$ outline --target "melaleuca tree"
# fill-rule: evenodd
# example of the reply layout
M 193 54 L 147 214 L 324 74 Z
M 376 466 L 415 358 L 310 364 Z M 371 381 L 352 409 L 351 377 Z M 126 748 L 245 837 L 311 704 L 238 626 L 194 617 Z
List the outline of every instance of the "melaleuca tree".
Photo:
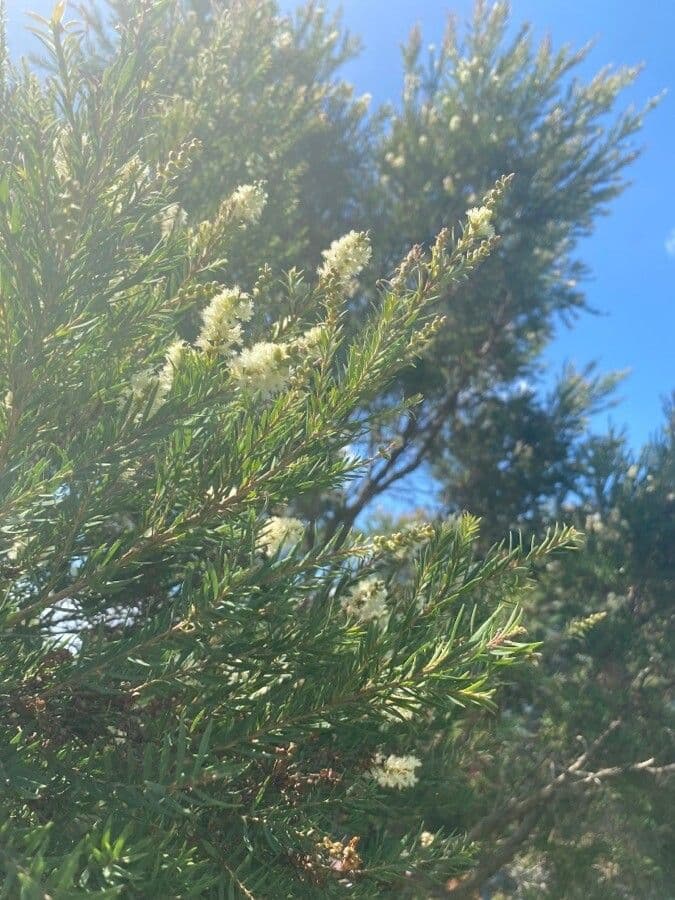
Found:
M 573 529 L 553 531 L 538 545 L 507 544 L 477 553 L 477 522 L 471 516 L 367 540 L 345 529 L 335 541 L 286 513 L 305 493 L 338 491 L 359 465 L 345 451 L 373 427 L 372 402 L 432 343 L 442 326 L 433 301 L 485 261 L 495 244 L 489 225 L 505 190 L 502 181 L 454 238 L 443 229 L 427 251 L 415 250 L 380 287 L 372 309 L 355 337 L 344 327 L 348 298 L 371 253 L 366 234 L 353 231 L 330 245 L 317 271 L 280 278 L 260 260 L 256 279 L 236 286 L 226 278 L 228 249 L 248 233 L 251 260 L 258 255 L 255 227 L 269 198 L 256 182 L 225 190 L 208 219 L 184 220 L 176 199 L 207 148 L 192 134 L 164 153 L 155 135 L 167 94 L 156 74 L 167 3 L 147 1 L 122 25 L 104 63 L 94 65 L 59 3 L 38 29 L 46 71 L 39 76 L 28 68 L 3 73 L 4 116 L 0 125 L 0 376 L 3 400 L 0 428 L 2 526 L 0 688 L 4 727 L 0 747 L 3 784 L 0 854 L 4 896 L 332 896 L 427 895 L 472 861 L 462 836 L 425 832 L 429 789 L 451 785 L 456 752 L 443 737 L 467 708 L 489 705 L 502 673 L 533 652 L 519 622 L 518 599 L 543 556 L 577 541 Z M 288 313 L 270 323 L 273 301 Z
M 558 513 L 587 534 L 583 551 L 549 563 L 536 575 L 536 586 L 525 602 L 530 635 L 541 641 L 542 651 L 536 670 L 513 670 L 495 717 L 479 710 L 453 723 L 451 742 L 455 753 L 452 799 L 446 803 L 429 800 L 426 827 L 433 829 L 461 828 L 473 846 L 477 861 L 469 875 L 448 881 L 449 896 L 459 898 L 485 896 L 527 898 L 667 897 L 673 880 L 673 727 L 673 571 L 675 481 L 672 402 L 666 408 L 666 426 L 635 459 L 622 435 L 590 436 L 575 443 L 573 463 L 580 475 L 561 501 L 538 512 L 542 524 Z
M 512 820 L 521 828 L 527 813 L 537 812 L 537 826 L 522 834 L 512 885 L 529 882 L 536 871 L 551 897 L 614 896 L 657 898 L 667 896 L 673 881 L 673 833 L 670 812 L 673 804 L 673 647 L 672 643 L 675 504 L 674 418 L 671 404 L 666 407 L 665 427 L 635 460 L 620 435 L 588 439 L 585 450 L 585 483 L 578 486 L 580 503 L 565 514 L 586 532 L 585 552 L 568 557 L 564 566 L 548 564 L 532 597 L 533 631 L 547 646 L 536 681 L 517 680 L 505 701 L 509 712 L 494 734 L 500 748 L 509 747 L 497 766 L 504 773 L 520 769 L 522 796 L 537 799 Z M 587 758 L 543 796 L 536 795 L 551 784 L 551 765 L 558 777 L 582 751 Z M 496 755 L 484 774 L 494 780 Z M 579 735 L 588 736 L 587 744 L 579 746 Z
M 156 159 L 182 140 L 201 138 L 200 160 L 177 186 L 177 201 L 192 222 L 211 216 L 221 197 L 243 183 L 263 182 L 271 199 L 255 232 L 268 262 L 285 267 L 316 268 L 326 245 L 351 228 L 371 229 L 375 261 L 351 303 L 350 327 L 358 330 L 377 276 L 389 274 L 411 244 L 432 242 L 440 228 L 454 225 L 503 174 L 516 176 L 493 226 L 503 238 L 488 262 L 461 294 L 438 295 L 436 308 L 448 321 L 419 367 L 394 381 L 393 398 L 423 396 L 410 413 L 372 429 L 365 455 L 377 460 L 349 491 L 304 501 L 303 512 L 332 531 L 352 522 L 384 493 L 430 462 L 441 465 L 450 507 L 463 504 L 473 435 L 523 378 L 535 378 L 539 355 L 560 318 L 568 319 L 586 307 L 580 285 L 586 269 L 574 255 L 575 244 L 624 186 L 623 171 L 635 156 L 634 138 L 643 112 L 615 112 L 623 88 L 635 78 L 636 69 L 604 70 L 586 84 L 574 73 L 589 51 L 552 50 L 549 41 L 536 48 L 526 27 L 510 41 L 507 4 L 479 5 L 462 40 L 451 22 L 440 48 L 424 60 L 421 35 L 415 30 L 404 53 L 404 89 L 399 110 L 366 115 L 367 99 L 353 100 L 351 87 L 338 79 L 338 67 L 357 47 L 321 9 L 312 3 L 295 15 L 283 15 L 275 2 L 168 2 L 147 42 L 155 60 L 151 75 L 162 98 L 145 154 Z M 114 35 L 135 12 L 138 4 L 115 0 L 104 5 L 85 3 L 94 71 L 114 49 Z M 228 271 L 235 280 L 251 281 L 257 275 L 246 235 L 228 243 Z M 536 419 L 541 413 L 534 393 L 527 405 L 521 397 L 522 416 Z M 531 487 L 517 501 L 508 521 L 515 522 L 529 500 Z M 514 428 L 502 437 L 515 447 L 518 415 L 510 415 Z M 272 295 L 270 316 L 286 313 Z M 485 458 L 482 472 L 498 461 Z M 560 470 L 563 481 L 574 474 Z
M 411 414 L 373 434 L 371 450 L 387 445 L 391 450 L 332 512 L 337 522 L 353 521 L 379 496 L 431 462 L 444 467 L 443 485 L 451 505 L 461 503 L 473 441 L 492 408 L 513 396 L 523 378 L 536 383 L 541 352 L 561 320 L 568 321 L 587 307 L 580 285 L 587 270 L 574 254 L 577 239 L 592 230 L 594 220 L 625 187 L 623 172 L 637 154 L 633 139 L 640 128 L 642 112 L 615 112 L 621 91 L 635 79 L 636 69 L 604 70 L 586 84 L 574 73 L 589 51 L 553 50 L 548 40 L 536 48 L 526 26 L 513 41 L 508 35 L 508 5 L 476 3 L 474 18 L 462 39 L 451 22 L 442 45 L 424 58 L 421 34 L 415 29 L 404 53 L 405 78 L 401 107 L 391 118 L 377 148 L 377 182 L 367 201 L 367 221 L 374 229 L 375 255 L 386 269 L 410 241 L 425 243 L 439 228 L 452 224 L 466 207 L 473 207 L 495 178 L 511 172 L 514 180 L 492 224 L 502 239 L 493 255 L 464 291 L 438 296 L 438 310 L 446 316 L 446 325 L 419 367 L 396 382 L 404 396 L 423 395 Z M 538 396 L 534 392 L 524 417 L 537 417 Z M 517 433 L 503 434 L 504 441 L 516 444 Z
M 322 250 L 351 227 L 363 188 L 370 180 L 371 145 L 379 116 L 366 123 L 368 97 L 354 98 L 352 87 L 335 76 L 340 66 L 356 52 L 357 42 L 338 27 L 338 20 L 311 3 L 291 15 L 281 15 L 275 2 L 243 0 L 212 3 L 176 0 L 158 12 L 148 49 L 155 57 L 149 76 L 161 100 L 154 109 L 154 129 L 148 129 L 146 155 L 157 160 L 185 140 L 199 139 L 202 145 L 199 163 L 185 173 L 176 191 L 176 201 L 189 217 L 198 221 L 214 214 L 222 197 L 245 183 L 263 182 L 270 199 L 255 232 L 266 263 L 283 268 L 317 266 Z M 110 0 L 104 4 L 83 3 L 81 9 L 89 45 L 89 66 L 100 67 L 115 50 L 114 36 L 121 25 L 137 14 L 137 0 Z M 228 247 L 229 276 L 250 280 L 256 277 L 258 261 L 251 258 L 249 240 L 233 236 Z
M 454 790 L 463 800 L 462 813 L 435 803 L 426 821 L 430 829 L 460 826 L 474 845 L 478 863 L 468 876 L 450 882 L 450 895 L 461 899 L 485 891 L 489 896 L 523 898 L 667 897 L 673 878 L 673 727 L 673 541 L 675 486 L 672 402 L 666 406 L 666 425 L 635 459 L 623 434 L 584 435 L 580 415 L 602 386 L 574 378 L 568 404 L 557 463 L 551 471 L 531 472 L 548 449 L 547 430 L 530 432 L 545 443 L 527 452 L 527 442 L 511 461 L 504 451 L 510 449 L 495 438 L 501 410 L 473 443 L 477 459 L 502 458 L 495 477 L 475 466 L 474 498 L 480 498 L 479 485 L 493 502 L 491 517 L 507 523 L 531 477 L 542 497 L 532 496 L 521 526 L 527 530 L 564 517 L 586 534 L 583 552 L 546 564 L 525 604 L 530 635 L 541 641 L 542 651 L 536 670 L 515 672 L 501 698 L 497 717 L 480 712 L 455 723 L 453 738 L 457 756 Z M 529 416 L 508 423 L 526 439 Z M 574 476 L 558 485 L 558 466 Z
M 464 51 L 447 42 L 437 78 L 421 70 L 415 40 L 408 54 L 405 107 L 386 134 L 335 78 L 341 36 L 316 8 L 285 20 L 271 3 L 113 3 L 109 25 L 90 4 L 81 11 L 90 28 L 85 52 L 58 30 L 45 60 L 56 76 L 45 94 L 35 77 L 11 78 L 3 134 L 4 253 L 9 263 L 7 345 L 19 334 L 7 374 L 6 425 L 22 450 L 6 475 L 6 490 L 20 501 L 8 521 L 4 569 L 10 606 L 46 601 L 37 618 L 6 632 L 25 649 L 10 662 L 8 718 L 32 738 L 27 757 L 10 757 L 16 782 L 3 849 L 8 891 L 114 891 L 134 894 L 270 890 L 259 867 L 292 895 L 344 890 L 339 878 L 352 876 L 358 892 L 434 892 L 433 881 L 469 866 L 477 848 L 480 867 L 453 890 L 468 893 L 511 860 L 527 838 L 538 865 L 548 819 L 539 816 L 535 831 L 501 795 L 550 790 L 537 766 L 519 768 L 524 759 L 567 765 L 582 726 L 591 745 L 605 726 L 591 701 L 575 719 L 575 682 L 550 706 L 551 727 L 520 743 L 532 717 L 518 708 L 521 683 L 511 670 L 510 722 L 461 713 L 423 718 L 429 702 L 407 680 L 399 697 L 394 668 L 367 668 L 392 605 L 414 598 L 450 559 L 447 596 L 477 603 L 477 619 L 515 589 L 498 577 L 517 562 L 518 550 L 460 580 L 476 551 L 476 523 L 468 518 L 436 530 L 418 524 L 394 538 L 363 539 L 344 530 L 327 548 L 320 521 L 328 508 L 335 530 L 432 457 L 451 507 L 486 511 L 482 546 L 511 525 L 542 526 L 596 463 L 583 457 L 583 418 L 608 385 L 567 377 L 546 404 L 512 386 L 530 371 L 556 314 L 582 305 L 568 257 L 575 237 L 619 188 L 637 116 L 603 132 L 621 80 L 603 77 L 564 93 L 572 60 L 504 47 L 504 9 L 479 9 Z M 375 273 L 389 275 L 411 241 L 434 242 L 436 229 L 455 222 L 474 204 L 466 241 L 474 245 L 497 228 L 507 236 L 466 283 L 462 264 L 430 281 L 421 250 L 406 261 L 406 279 L 421 273 L 425 317 L 443 310 L 451 322 L 421 347 L 423 364 L 402 371 L 392 347 L 379 375 L 362 370 L 350 401 L 320 421 L 332 434 L 319 457 L 307 450 L 302 434 L 319 444 L 319 428 L 272 406 L 302 379 L 301 355 L 337 374 L 354 365 Z M 344 254 L 357 269 L 369 256 L 361 237 L 320 252 L 350 227 L 373 227 L 375 261 L 362 285 L 340 284 L 343 306 L 310 273 Z M 291 615 L 317 612 L 322 605 L 378 623 L 368 647 L 320 625 L 299 634 L 286 626 Z M 471 697 L 451 695 L 456 704 L 487 699 L 490 654 L 503 671 L 518 633 L 502 628 L 478 641 Z M 575 819 L 567 813 L 546 882 L 569 890 L 570 866 L 592 875 L 601 856 L 568 850 Z M 290 722 L 270 710 L 313 673 L 338 686 L 326 712 L 318 696 Z M 538 633 L 559 647 L 539 685 L 539 705 L 556 696 L 557 674 L 576 639 L 558 642 L 551 609 L 541 604 Z M 243 338 L 220 368 L 239 387 L 214 386 L 202 369 L 212 350 L 204 330 Z M 224 708 L 235 708 L 236 753 L 222 755 L 204 730 L 224 728 Z M 507 170 L 517 177 L 489 217 L 478 205 L 480 192 Z M 338 449 L 369 444 L 377 461 L 365 477 Z M 642 760 L 641 745 L 623 722 L 619 770 Z M 385 798 L 359 794 L 348 775 L 358 771 L 371 786 L 373 769 L 389 788 Z M 247 564 L 291 565 L 293 536 L 299 571 L 241 575 Z M 265 482 L 242 499 L 240 458 Z M 599 834 L 598 799 L 586 808 L 585 845 Z M 197 825 L 152 816 L 174 800 Z M 369 714 L 387 725 L 388 747 L 365 726 Z M 425 396 L 412 415 L 392 404 L 417 392 Z M 646 802 L 660 830 L 665 819 L 655 791 Z M 231 396 L 250 401 L 248 412 L 222 413 Z M 589 609 L 580 601 L 559 615 L 560 626 Z M 341 334 L 320 337 L 330 306 Z M 33 488 L 25 488 L 25 454 L 32 441 Z M 91 742 L 85 761 L 103 760 L 94 773 L 74 757 Z M 140 687 L 126 662 L 152 669 Z M 125 779 L 117 777 L 120 747 L 130 752 Z M 245 716 L 270 727 L 260 736 L 241 724 Z M 476 842 L 472 850 L 445 838 L 456 831 Z M 89 427 L 108 428 L 103 437 L 80 444 Z M 341 668 L 368 697 L 346 692 Z M 260 788 L 254 812 L 236 805 Z M 205 486 L 206 519 L 191 492 Z M 233 647 L 247 638 L 251 650 L 232 661 Z M 117 441 L 118 414 L 126 402 L 126 430 Z M 134 765 L 141 750 L 149 759 L 141 780 Z M 90 377 L 92 358 L 113 371 Z M 400 794 L 390 785 L 415 779 L 418 785 Z M 338 668 L 317 663 L 329 646 Z M 196 795 L 216 775 L 207 803 Z M 280 516 L 291 508 L 309 527 Z M 645 842 L 638 814 L 631 835 Z M 118 318 L 96 319 L 109 303 Z M 486 128 L 490 108 L 501 137 Z M 389 302 L 404 295 L 395 277 Z M 280 272 L 297 263 L 311 275 Z M 229 478 L 227 504 L 216 489 Z M 172 526 L 156 537 L 156 518 Z M 418 843 L 402 839 L 425 826 Z M 395 686 L 385 704 L 384 676 Z M 170 833 L 158 851 L 158 827 Z M 48 399 L 47 425 L 36 424 Z M 339 719 L 339 739 L 326 734 Z
M 576 447 L 575 458 L 580 475 L 571 493 L 556 509 L 586 533 L 584 552 L 547 564 L 526 604 L 532 634 L 544 643 L 536 678 L 515 676 L 503 695 L 498 717 L 484 718 L 484 732 L 475 720 L 470 731 L 458 722 L 464 759 L 457 785 L 467 799 L 467 834 L 478 846 L 479 864 L 466 879 L 457 882 L 451 893 L 461 898 L 480 888 L 505 897 L 603 898 L 612 896 L 657 898 L 667 896 L 672 882 L 673 837 L 670 812 L 673 801 L 673 723 L 672 678 L 674 475 L 672 403 L 663 430 L 635 460 L 621 434 L 587 438 Z M 447 827 L 448 813 L 439 809 L 430 826 Z
M 454 424 L 453 452 L 433 460 L 432 473 L 442 487 L 442 501 L 447 511 L 455 513 L 467 508 L 485 520 L 483 539 L 488 541 L 510 530 L 532 534 L 570 512 L 569 499 L 579 491 L 585 491 L 591 474 L 588 457 L 589 419 L 614 401 L 613 393 L 620 375 L 598 375 L 591 364 L 581 373 L 569 367 L 546 396 L 541 397 L 533 385 L 525 383 L 483 398 L 471 417 Z

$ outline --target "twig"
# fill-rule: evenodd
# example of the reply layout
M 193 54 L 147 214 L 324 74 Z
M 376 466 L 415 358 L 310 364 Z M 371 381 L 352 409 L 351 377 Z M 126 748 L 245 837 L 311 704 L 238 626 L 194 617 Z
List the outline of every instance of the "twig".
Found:
M 507 824 L 522 817 L 548 799 L 567 782 L 574 773 L 581 769 L 621 724 L 621 720 L 617 719 L 612 722 L 584 752 L 568 766 L 554 779 L 524 799 L 520 800 L 513 798 L 502 808 L 494 811 L 477 823 L 468 835 L 469 841 L 476 841 L 481 839 Z

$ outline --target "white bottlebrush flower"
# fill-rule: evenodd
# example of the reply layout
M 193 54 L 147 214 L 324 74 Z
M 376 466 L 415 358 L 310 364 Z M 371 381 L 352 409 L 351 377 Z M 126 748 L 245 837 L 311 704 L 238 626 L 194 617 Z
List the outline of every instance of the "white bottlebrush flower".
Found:
M 358 113 L 362 115 L 366 113 L 371 105 L 372 99 L 372 95 L 369 93 L 365 93 L 355 100 L 355 106 Z
M 348 284 L 354 277 L 360 273 L 370 260 L 372 252 L 366 232 L 352 231 L 342 237 L 333 241 L 328 249 L 323 252 L 324 262 L 319 269 L 319 275 L 326 277 L 333 276 L 338 278 L 343 284 Z
M 435 833 L 425 830 L 420 834 L 419 842 L 420 840 L 420 845 L 424 848 L 430 847 L 433 843 L 435 839 Z
M 261 392 L 263 396 L 268 397 L 283 390 L 287 384 L 291 373 L 288 357 L 288 347 L 284 343 L 258 342 L 249 348 L 245 348 L 233 358 L 230 370 L 233 379 L 243 387 L 252 390 Z
M 390 613 L 387 603 L 387 594 L 384 582 L 374 575 L 362 580 L 352 588 L 341 603 L 342 609 L 347 615 L 365 623 L 373 620 L 382 627 L 386 626 Z
M 375 764 L 370 772 L 371 776 L 383 787 L 395 788 L 401 790 L 405 788 L 414 786 L 418 780 L 414 770 L 422 765 L 421 760 L 412 755 L 398 756 L 391 754 L 386 757 L 378 753 L 373 760 Z
M 322 325 L 316 325 L 306 331 L 306 332 L 296 339 L 295 344 L 296 348 L 303 352 L 313 351 L 318 346 L 325 331 L 325 327 Z
M 173 203 L 163 209 L 159 216 L 159 221 L 162 237 L 166 238 L 171 235 L 174 230 L 184 225 L 187 220 L 187 212 L 177 203 Z
M 457 65 L 456 74 L 458 81 L 463 84 L 467 82 L 471 76 L 471 63 L 464 59 L 460 59 Z
M 267 201 L 267 195 L 260 183 L 243 185 L 236 189 L 229 199 L 229 207 L 231 216 L 245 224 L 253 224 L 259 220 L 261 216 Z
M 300 519 L 289 517 L 271 516 L 265 523 L 258 537 L 256 549 L 261 552 L 265 552 L 271 555 L 288 551 L 302 539 L 306 527 Z
M 70 173 L 67 157 L 63 144 L 65 130 L 61 129 L 54 142 L 53 149 L 53 162 L 55 171 L 60 181 L 64 181 L 69 177 Z
M 166 361 L 173 366 L 174 370 L 178 368 L 181 362 L 186 346 L 185 340 L 177 339 L 171 343 L 167 349 L 166 356 Z
M 172 386 L 175 374 L 179 366 L 186 347 L 185 341 L 177 340 L 168 346 L 164 364 L 159 374 L 159 379 L 160 389 L 168 393 Z
M 285 30 L 278 33 L 273 39 L 272 43 L 276 50 L 287 50 L 293 45 L 293 35 L 289 30 Z
M 202 311 L 201 316 L 203 324 L 196 342 L 197 346 L 204 350 L 215 349 L 225 352 L 235 343 L 241 339 L 241 323 L 249 320 L 253 312 L 253 305 L 249 296 L 241 291 L 240 287 L 236 286 L 225 290 L 213 297 L 208 306 Z
M 443 187 L 446 192 L 450 194 L 454 193 L 455 188 L 455 184 L 454 180 L 450 174 L 443 179 Z
M 495 233 L 494 228 L 491 223 L 492 215 L 492 211 L 487 207 L 475 207 L 468 209 L 466 214 L 468 221 L 468 229 L 470 233 L 477 237 L 484 239 L 493 237 Z
M 586 515 L 585 522 L 585 531 L 589 533 L 599 533 L 604 529 L 604 525 L 601 514 L 598 511 L 590 514 Z
M 450 118 L 449 123 L 449 127 L 450 131 L 456 131 L 460 128 L 461 124 L 461 117 L 456 114 Z
M 170 344 L 166 352 L 164 364 L 158 373 L 154 368 L 145 368 L 131 377 L 131 395 L 138 405 L 145 405 L 152 394 L 153 399 L 147 414 L 150 419 L 163 404 L 172 387 L 175 373 L 179 365 L 186 346 L 182 340 L 176 340 Z
M 154 369 L 150 368 L 140 371 L 131 377 L 131 392 L 136 404 L 144 407 L 151 395 L 153 399 L 147 413 L 148 418 L 152 417 L 164 403 L 171 384 L 161 380 Z
M 412 102 L 416 93 L 419 89 L 421 82 L 419 75 L 412 73 L 407 73 L 404 79 L 404 87 L 403 96 L 406 103 Z

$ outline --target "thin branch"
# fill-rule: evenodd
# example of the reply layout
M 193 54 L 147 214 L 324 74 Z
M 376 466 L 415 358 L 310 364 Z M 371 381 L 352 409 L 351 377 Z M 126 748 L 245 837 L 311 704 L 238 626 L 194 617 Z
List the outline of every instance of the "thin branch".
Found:
M 454 887 L 447 889 L 446 893 L 460 900 L 474 896 L 477 890 L 517 854 L 519 849 L 545 812 L 545 802 L 562 789 L 601 785 L 604 780 L 632 772 L 643 772 L 659 778 L 675 773 L 675 763 L 656 765 L 653 758 L 633 763 L 608 767 L 589 772 L 583 768 L 621 723 L 618 719 L 612 722 L 593 742 L 587 749 L 550 782 L 519 802 L 513 799 L 503 808 L 492 813 L 479 822 L 468 834 L 468 840 L 473 842 L 490 836 L 514 822 L 520 822 L 517 828 L 490 854 L 484 856 L 470 875 Z
M 593 772 L 583 773 L 584 777 L 575 783 L 578 784 L 599 784 L 605 779 L 633 772 L 643 772 L 658 777 L 675 773 L 675 763 L 660 765 L 654 765 L 655 760 L 652 758 L 640 762 L 619 766 L 607 767 Z
M 472 364 L 463 371 L 460 366 L 459 376 L 453 390 L 444 397 L 426 423 L 421 424 L 415 415 L 409 416 L 406 426 L 398 436 L 398 444 L 394 447 L 385 463 L 375 471 L 371 470 L 365 478 L 355 498 L 336 511 L 328 526 L 328 535 L 332 536 L 340 530 L 346 533 L 363 510 L 371 501 L 406 476 L 415 472 L 428 456 L 451 414 L 457 410 L 461 394 L 475 373 L 477 365 L 489 355 L 506 322 L 509 299 L 507 294 L 494 318 L 488 335 L 470 356 Z M 396 468 L 404 455 L 420 436 L 422 440 L 417 450 L 408 462 Z
M 583 753 L 561 772 L 557 777 L 522 800 L 511 799 L 506 806 L 494 811 L 479 821 L 469 833 L 467 838 L 472 842 L 482 839 L 515 820 L 519 819 L 548 799 L 567 782 L 574 773 L 580 770 L 605 742 L 608 738 L 621 724 L 621 720 L 616 719 L 608 726 Z

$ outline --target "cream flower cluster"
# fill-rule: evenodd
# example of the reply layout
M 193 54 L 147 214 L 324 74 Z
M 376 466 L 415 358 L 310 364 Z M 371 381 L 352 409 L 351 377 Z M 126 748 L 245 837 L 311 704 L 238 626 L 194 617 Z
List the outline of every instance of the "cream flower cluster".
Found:
M 302 539 L 306 527 L 301 520 L 291 517 L 271 516 L 266 521 L 258 537 L 256 548 L 259 552 L 265 552 L 271 555 L 288 551 Z
M 230 357 L 230 374 L 234 383 L 245 389 L 261 392 L 263 397 L 269 397 L 281 391 L 287 386 L 293 371 L 292 362 L 295 354 L 311 352 L 318 347 L 325 329 L 325 325 L 316 325 L 290 343 L 261 341 L 232 354 L 232 346 L 242 341 L 242 323 L 249 321 L 253 313 L 253 301 L 238 286 L 221 290 L 201 313 L 202 327 L 195 343 L 203 351 L 215 350 Z
M 70 171 L 66 154 L 63 144 L 65 129 L 61 128 L 54 141 L 53 150 L 53 161 L 56 174 L 60 181 L 64 181 L 70 176 Z
M 176 371 L 179 367 L 185 351 L 186 345 L 184 341 L 180 340 L 176 340 L 168 346 L 165 358 L 165 362 L 159 374 L 159 384 L 165 395 L 171 389 Z
M 233 358 L 231 365 L 231 377 L 244 388 L 260 391 L 264 397 L 268 397 L 284 389 L 287 384 L 291 374 L 289 362 L 289 351 L 286 344 L 262 341 L 244 349 Z
M 229 350 L 231 345 L 241 340 L 241 323 L 249 320 L 253 313 L 253 304 L 248 295 L 241 291 L 239 287 L 235 286 L 224 290 L 212 298 L 209 305 L 201 312 L 202 326 L 196 342 L 197 346 L 204 350 L 216 349 L 222 352 Z
M 495 232 L 492 222 L 492 212 L 487 206 L 481 207 L 474 207 L 468 210 L 466 214 L 469 232 L 476 237 L 483 239 L 488 239 L 494 236 Z
M 148 418 L 154 415 L 163 404 L 173 384 L 175 373 L 179 366 L 186 347 L 185 341 L 176 340 L 168 347 L 165 357 L 165 362 L 158 374 L 154 370 L 149 368 L 135 374 L 131 379 L 131 392 L 134 399 L 140 403 L 146 402 L 154 391 L 154 396 L 148 414 Z
M 158 218 L 162 237 L 166 238 L 171 235 L 174 230 L 184 225 L 187 220 L 187 212 L 177 203 L 173 203 L 163 209 Z
M 327 277 L 336 277 L 343 285 L 348 285 L 353 278 L 361 272 L 371 259 L 372 252 L 369 240 L 365 232 L 352 231 L 342 237 L 333 241 L 328 249 L 323 252 L 324 261 L 318 271 L 320 276 Z
M 287 385 L 294 371 L 293 361 L 298 353 L 303 354 L 315 353 L 325 331 L 325 325 L 315 325 L 291 342 L 273 342 L 261 341 L 235 355 L 230 366 L 231 377 L 243 388 L 260 392 L 265 399 L 283 390 Z
M 140 404 L 145 404 L 153 394 L 153 398 L 147 413 L 148 418 L 153 416 L 163 404 L 172 384 L 161 383 L 157 375 L 153 369 L 146 369 L 135 374 L 131 379 L 131 392 L 135 401 Z
M 342 609 L 347 615 L 363 623 L 374 621 L 382 627 L 386 626 L 390 613 L 387 603 L 387 595 L 384 582 L 374 575 L 362 580 L 351 589 L 341 603 Z
M 325 325 L 316 325 L 309 329 L 296 339 L 295 344 L 296 349 L 303 352 L 313 351 L 318 346 L 325 331 Z
M 413 786 L 419 781 L 415 773 L 415 769 L 422 765 L 421 761 L 413 755 L 399 756 L 392 754 L 386 757 L 379 752 L 374 758 L 374 765 L 370 772 L 371 776 L 381 787 L 395 788 L 400 790 Z
M 604 525 L 601 514 L 600 512 L 596 512 L 586 515 L 585 522 L 585 531 L 589 533 L 601 533 L 604 529 Z
M 243 185 L 237 188 L 230 197 L 228 203 L 231 216 L 245 224 L 254 224 L 259 220 L 267 202 L 267 195 L 260 183 Z

